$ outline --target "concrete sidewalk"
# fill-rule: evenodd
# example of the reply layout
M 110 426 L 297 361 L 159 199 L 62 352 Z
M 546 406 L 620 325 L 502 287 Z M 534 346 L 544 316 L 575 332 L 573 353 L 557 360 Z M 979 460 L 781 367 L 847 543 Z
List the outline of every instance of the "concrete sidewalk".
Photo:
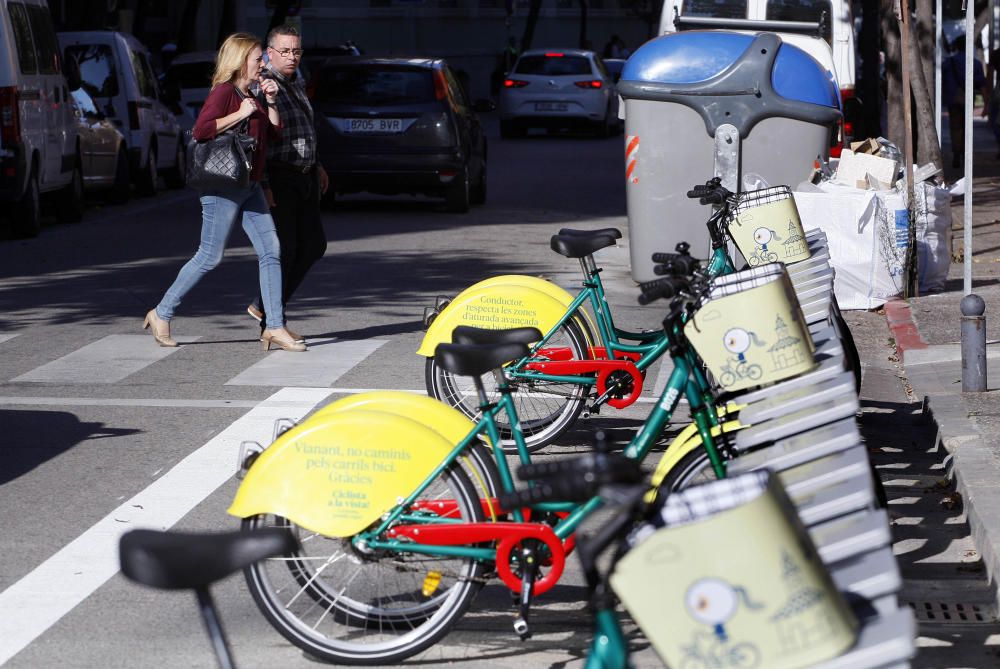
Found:
M 960 302 L 963 296 L 963 202 L 960 198 L 952 202 L 953 225 L 953 259 L 945 291 L 904 301 L 896 300 L 885 305 L 885 315 L 915 398 L 924 400 L 925 411 L 932 417 L 937 429 L 937 443 L 951 454 L 954 476 L 965 506 L 973 536 L 996 594 L 996 580 L 1000 575 L 1000 341 L 988 343 L 988 391 L 984 393 L 963 393 L 961 386 L 962 367 L 960 345 Z M 976 157 L 973 185 L 973 291 L 986 301 L 987 341 L 991 342 L 991 319 L 1000 318 L 1000 163 L 995 159 L 992 144 L 984 142 Z M 949 182 L 958 178 L 957 169 L 946 172 Z

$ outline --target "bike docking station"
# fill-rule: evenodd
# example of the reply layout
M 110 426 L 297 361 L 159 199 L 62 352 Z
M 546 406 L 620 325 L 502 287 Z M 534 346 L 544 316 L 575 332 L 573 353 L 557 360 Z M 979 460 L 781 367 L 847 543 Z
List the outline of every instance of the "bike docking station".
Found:
M 784 487 L 834 583 L 853 610 L 858 622 L 856 642 L 835 658 L 809 665 L 823 668 L 904 667 L 915 652 L 915 623 L 911 610 L 900 607 L 897 596 L 903 581 L 893 553 L 885 500 L 855 420 L 859 409 L 860 361 L 836 302 L 826 235 L 819 229 L 803 231 L 789 187 L 739 192 L 726 230 L 750 268 L 712 279 L 712 295 L 684 329 L 718 385 L 734 392 L 725 399 L 738 407 L 739 429 L 727 437 L 738 456 L 726 465 L 727 478 L 755 471 L 773 471 Z M 649 251 L 665 251 L 684 241 L 696 248 L 708 246 L 696 207 L 683 187 L 694 173 L 713 172 L 733 193 L 741 189 L 744 175 L 761 175 L 768 183 L 799 183 L 810 175 L 815 159 L 827 156 L 832 127 L 839 119 L 839 101 L 834 85 L 816 62 L 772 33 L 745 34 L 722 31 L 693 31 L 662 36 L 645 44 L 626 63 L 618 89 L 624 100 L 629 238 L 633 279 L 645 283 L 657 278 Z M 795 314 L 779 313 L 752 303 L 744 314 L 725 303 L 768 285 L 783 287 L 792 300 Z M 718 321 L 700 333 L 693 332 L 700 315 L 718 299 Z M 767 385 L 767 363 L 755 363 L 750 348 L 767 353 L 781 380 Z M 698 344 L 713 339 L 731 354 L 714 363 Z

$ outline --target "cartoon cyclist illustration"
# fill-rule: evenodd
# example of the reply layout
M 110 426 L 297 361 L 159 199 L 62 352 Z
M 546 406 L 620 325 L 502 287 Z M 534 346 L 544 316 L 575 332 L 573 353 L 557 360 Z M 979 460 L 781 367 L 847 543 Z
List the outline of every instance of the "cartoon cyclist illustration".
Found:
M 703 632 L 696 632 L 692 643 L 684 647 L 686 655 L 681 664 L 681 669 L 719 669 L 723 668 L 750 669 L 759 665 L 760 650 L 749 642 L 730 643 L 725 625 L 736 613 L 741 601 L 746 608 L 753 610 L 762 608 L 762 604 L 753 602 L 744 588 L 735 587 L 720 579 L 712 578 L 703 578 L 694 582 L 685 593 L 685 606 L 688 613 L 698 622 L 712 627 L 714 633 L 710 636 Z
M 775 231 L 765 227 L 757 227 L 754 232 L 753 237 L 755 244 L 754 252 L 747 259 L 750 266 L 754 267 L 763 263 L 774 262 L 779 258 L 776 252 L 768 250 L 768 243 L 782 240 Z
M 762 374 L 762 368 L 757 364 L 748 364 L 746 353 L 752 345 L 763 346 L 767 344 L 761 341 L 754 332 L 748 331 L 738 327 L 727 330 L 723 337 L 725 349 L 736 356 L 731 359 L 736 365 L 725 364 L 718 381 L 725 387 L 731 386 L 738 380 L 743 378 L 758 379 Z

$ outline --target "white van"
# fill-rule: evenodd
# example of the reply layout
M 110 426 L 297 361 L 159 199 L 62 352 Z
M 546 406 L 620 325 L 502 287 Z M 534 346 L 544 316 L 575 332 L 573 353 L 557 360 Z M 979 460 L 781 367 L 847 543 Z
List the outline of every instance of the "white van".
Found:
M 16 236 L 27 237 L 38 235 L 41 227 L 41 193 L 54 195 L 57 218 L 64 221 L 80 221 L 83 213 L 83 182 L 75 113 L 61 61 L 50 12 L 45 0 L 0 0 L 0 207 L 8 211 L 12 231 Z
M 132 35 L 115 31 L 87 31 L 83 32 L 62 32 L 57 35 L 65 57 L 78 63 L 83 87 L 100 109 L 126 137 L 132 173 L 138 193 L 146 195 L 156 194 L 158 175 L 162 173 L 168 186 L 181 189 L 186 183 L 185 143 L 182 130 L 169 105 L 175 102 L 164 97 L 160 91 L 147 48 Z
M 850 2 L 843 0 L 665 0 L 660 19 L 659 34 L 694 29 L 716 29 L 777 32 L 783 40 L 805 51 L 832 73 L 838 85 L 845 117 L 843 132 L 849 138 L 853 133 L 852 122 L 856 107 L 854 99 L 856 79 L 854 29 Z

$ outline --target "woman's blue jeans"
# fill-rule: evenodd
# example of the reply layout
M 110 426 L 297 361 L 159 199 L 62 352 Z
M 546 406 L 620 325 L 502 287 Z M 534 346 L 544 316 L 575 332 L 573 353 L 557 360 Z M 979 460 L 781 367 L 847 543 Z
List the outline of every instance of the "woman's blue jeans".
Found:
M 177 308 L 185 296 L 207 272 L 213 269 L 221 262 L 226 244 L 237 218 L 242 217 L 242 225 L 258 256 L 260 289 L 266 315 L 266 328 L 273 329 L 285 327 L 282 306 L 282 285 L 279 242 L 273 220 L 259 184 L 254 181 L 248 189 L 206 190 L 200 198 L 203 217 L 200 245 L 194 257 L 184 265 L 156 308 L 157 316 L 166 321 L 171 320 Z

